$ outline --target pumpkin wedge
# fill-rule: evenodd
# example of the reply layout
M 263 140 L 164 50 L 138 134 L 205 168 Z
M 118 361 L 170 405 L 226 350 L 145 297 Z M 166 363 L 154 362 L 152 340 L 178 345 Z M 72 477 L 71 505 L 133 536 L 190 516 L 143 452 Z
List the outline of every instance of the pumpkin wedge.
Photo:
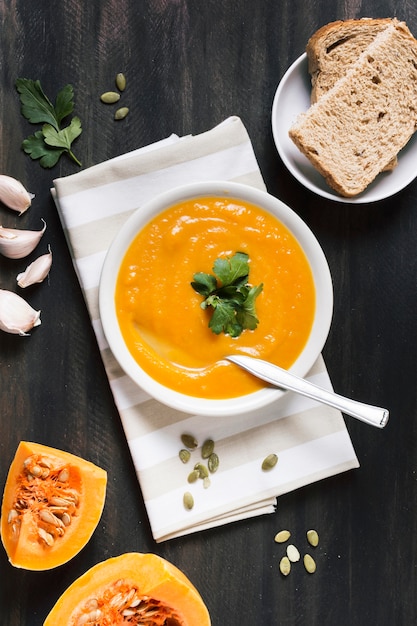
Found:
M 127 624 L 146 626 L 210 626 L 211 622 L 207 608 L 197 590 L 182 571 L 166 560 L 154 554 L 148 553 L 126 553 L 97 564 L 72 583 L 59 599 L 47 617 L 43 626 L 55 626 L 59 625 L 74 626 L 89 624 L 104 626 Z
M 22 441 L 19 445 L 9 470 L 4 490 L 1 514 L 1 538 L 10 562 L 13 566 L 29 570 L 47 570 L 64 564 L 76 555 L 86 544 L 95 530 L 101 516 L 105 499 L 107 479 L 107 472 L 92 463 L 72 454 L 40 444 Z

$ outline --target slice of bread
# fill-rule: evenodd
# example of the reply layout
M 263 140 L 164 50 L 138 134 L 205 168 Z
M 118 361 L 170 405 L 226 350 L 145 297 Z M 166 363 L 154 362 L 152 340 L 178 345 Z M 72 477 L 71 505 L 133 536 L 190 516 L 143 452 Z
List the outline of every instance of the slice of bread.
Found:
M 377 35 L 333 87 L 305 112 L 301 113 L 289 131 L 290 138 L 325 178 L 328 184 L 342 196 L 352 197 L 362 192 L 406 144 L 417 128 L 417 42 L 411 34 L 404 22 L 393 19 Z
M 360 55 L 376 37 L 378 33 L 385 29 L 388 24 L 394 21 L 390 18 L 381 19 L 363 18 L 336 21 L 325 25 L 315 32 L 308 41 L 306 48 L 308 63 L 308 70 L 311 77 L 312 88 L 311 95 L 311 103 L 315 102 L 330 89 L 334 86 L 338 79 L 345 75 L 350 65 L 357 60 Z
M 311 103 L 315 102 L 325 93 L 334 86 L 338 79 L 344 75 L 351 64 L 357 60 L 360 55 L 375 38 L 393 19 L 389 18 L 374 19 L 370 18 L 341 20 L 326 24 L 313 34 L 307 43 L 306 50 L 308 62 L 308 70 L 311 77 L 312 88 L 311 93 Z M 396 156 L 385 166 L 384 171 L 394 170 L 398 162 Z

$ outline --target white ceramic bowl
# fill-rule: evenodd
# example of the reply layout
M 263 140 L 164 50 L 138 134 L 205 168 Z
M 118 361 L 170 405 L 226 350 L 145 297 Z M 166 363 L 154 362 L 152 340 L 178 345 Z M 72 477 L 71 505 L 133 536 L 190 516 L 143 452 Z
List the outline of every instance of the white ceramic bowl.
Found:
M 306 111 L 310 105 L 311 85 L 306 54 L 304 53 L 290 67 L 284 75 L 278 86 L 273 102 L 272 113 L 272 128 L 274 140 L 280 157 L 288 169 L 297 180 L 311 191 L 323 197 L 338 202 L 354 204 L 369 203 L 387 198 L 397 193 L 413 181 L 417 174 L 416 162 L 417 158 L 417 132 L 398 155 L 398 165 L 393 171 L 382 173 L 360 194 L 353 198 L 342 197 L 328 186 L 325 180 L 309 161 L 299 150 L 288 136 L 288 131 L 300 113 Z
M 216 196 L 238 198 L 259 206 L 276 216 L 294 235 L 303 249 L 309 261 L 314 279 L 316 294 L 316 312 L 311 333 L 304 349 L 290 370 L 300 376 L 305 376 L 321 352 L 329 332 L 333 310 L 333 291 L 329 268 L 323 252 L 313 233 L 295 212 L 279 200 L 267 193 L 246 185 L 231 182 L 213 181 L 192 184 L 173 189 L 156 197 L 139 208 L 126 222 L 116 236 L 110 247 L 106 256 L 100 280 L 99 299 L 100 316 L 106 338 L 115 357 L 126 374 L 151 396 L 163 403 L 176 409 L 189 413 L 215 416 L 238 414 L 257 409 L 276 400 L 284 394 L 283 390 L 267 388 L 239 397 L 228 399 L 207 399 L 188 396 L 163 386 L 144 372 L 135 360 L 126 346 L 119 327 L 114 304 L 115 287 L 120 265 L 129 246 L 140 230 L 156 215 L 167 208 L 183 200 L 206 196 Z

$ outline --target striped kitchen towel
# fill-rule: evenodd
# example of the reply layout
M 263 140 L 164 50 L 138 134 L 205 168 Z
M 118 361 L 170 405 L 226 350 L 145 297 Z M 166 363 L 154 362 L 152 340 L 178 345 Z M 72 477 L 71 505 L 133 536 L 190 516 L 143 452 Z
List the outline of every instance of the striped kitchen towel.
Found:
M 341 413 L 289 392 L 273 404 L 261 410 L 223 419 L 184 414 L 161 404 L 151 398 L 125 375 L 110 352 L 101 327 L 98 308 L 98 292 L 101 268 L 108 248 L 120 227 L 131 214 L 156 194 L 182 184 L 207 180 L 231 180 L 266 189 L 245 127 L 239 117 L 231 117 L 201 135 L 181 137 L 175 135 L 156 143 L 97 165 L 70 176 L 56 179 L 52 190 L 97 339 L 110 384 L 134 462 L 155 541 L 159 542 L 208 528 L 274 511 L 277 496 L 359 465 Z M 191 485 L 186 481 L 191 465 L 180 462 L 179 455 L 182 433 L 192 433 L 200 445 L 208 438 L 213 438 L 220 463 L 218 471 L 211 475 L 211 486 L 205 490 L 201 480 Z M 306 378 L 318 384 L 331 389 L 330 379 L 321 355 Z M 274 471 L 262 472 L 260 468 L 263 459 L 270 451 L 278 454 L 279 462 Z M 186 490 L 192 492 L 195 504 L 191 511 L 184 508 L 183 495 Z M 201 447 L 192 452 L 193 464 L 201 459 Z

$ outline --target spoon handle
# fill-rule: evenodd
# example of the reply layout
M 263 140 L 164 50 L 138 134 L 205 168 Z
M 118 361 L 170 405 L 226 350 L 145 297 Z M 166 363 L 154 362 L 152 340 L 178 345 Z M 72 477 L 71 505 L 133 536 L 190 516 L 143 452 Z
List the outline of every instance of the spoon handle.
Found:
M 240 366 L 256 376 L 274 385 L 300 394 L 320 402 L 338 409 L 344 413 L 375 427 L 382 428 L 386 426 L 389 418 L 389 411 L 386 409 L 366 404 L 347 398 L 318 386 L 283 369 L 271 363 L 251 357 L 238 355 L 234 355 L 225 357 Z

